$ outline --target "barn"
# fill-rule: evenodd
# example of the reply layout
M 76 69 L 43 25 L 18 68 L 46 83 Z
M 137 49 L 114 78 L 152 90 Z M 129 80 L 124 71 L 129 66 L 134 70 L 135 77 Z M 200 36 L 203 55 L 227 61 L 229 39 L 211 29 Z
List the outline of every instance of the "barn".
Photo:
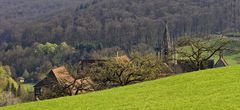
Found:
M 34 86 L 34 90 L 35 98 L 36 100 L 40 100 L 44 99 L 53 98 L 61 96 L 71 95 L 78 94 L 75 92 L 87 92 L 87 90 L 92 91 L 93 91 L 92 84 L 93 83 L 91 79 L 89 77 L 81 79 L 76 79 L 71 75 L 70 74 L 64 66 L 62 66 L 51 70 L 50 71 L 46 77 L 35 85 Z M 84 91 L 79 91 L 78 88 L 79 85 L 83 85 L 84 83 Z

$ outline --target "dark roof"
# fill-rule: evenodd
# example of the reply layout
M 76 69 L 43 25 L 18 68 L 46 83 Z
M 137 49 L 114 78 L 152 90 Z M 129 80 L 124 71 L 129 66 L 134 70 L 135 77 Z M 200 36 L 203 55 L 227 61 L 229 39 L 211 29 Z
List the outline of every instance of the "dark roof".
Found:
M 47 85 L 47 78 L 44 78 L 44 79 L 40 81 L 36 84 L 35 83 L 34 87 L 39 87 L 45 85 Z

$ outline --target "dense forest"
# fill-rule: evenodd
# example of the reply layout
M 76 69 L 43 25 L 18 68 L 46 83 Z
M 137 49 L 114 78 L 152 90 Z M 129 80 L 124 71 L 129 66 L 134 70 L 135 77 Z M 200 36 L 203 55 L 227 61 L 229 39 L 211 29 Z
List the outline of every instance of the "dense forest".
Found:
M 42 20 L 45 19 L 46 21 L 46 17 L 50 19 L 51 15 L 55 15 L 65 10 L 68 10 L 73 9 L 81 3 L 85 3 L 86 0 L 52 0 L 51 1 L 45 0 L 0 0 L 0 19 L 1 23 L 8 22 L 22 23 L 23 21 L 27 22 L 32 21 Z M 91 1 L 89 0 L 87 0 L 87 1 Z
M 4 65 L 10 65 L 14 77 L 24 76 L 30 81 L 37 81 L 44 75 L 46 71 L 55 66 L 68 65 L 71 69 L 70 65 L 76 65 L 80 59 L 89 58 L 100 58 L 113 55 L 117 51 L 128 53 L 135 51 L 140 51 L 144 54 L 154 52 L 155 40 L 163 35 L 165 22 L 168 22 L 172 37 L 178 37 L 184 34 L 198 35 L 202 37 L 208 34 L 225 34 L 231 32 L 238 32 L 240 28 L 240 1 L 236 0 L 149 0 L 84 0 L 80 1 L 76 0 L 55 0 L 50 2 L 47 0 L 0 0 L 0 49 L 0 62 Z

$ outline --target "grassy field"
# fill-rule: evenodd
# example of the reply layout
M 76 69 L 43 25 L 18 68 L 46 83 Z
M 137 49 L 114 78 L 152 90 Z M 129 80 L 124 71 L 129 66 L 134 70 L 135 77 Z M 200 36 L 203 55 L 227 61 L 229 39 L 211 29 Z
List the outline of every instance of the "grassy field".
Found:
M 233 110 L 240 109 L 240 66 L 230 66 L 232 67 L 221 68 L 201 71 L 173 76 L 153 81 L 146 82 L 124 87 L 116 88 L 108 90 L 81 95 L 77 96 L 60 98 L 56 99 L 36 102 L 23 104 L 1 108 L 1 110 L 68 110 L 82 110 L 80 109 L 89 110 L 152 110 L 217 110 Z
M 224 57 L 228 64 L 231 65 L 238 65 L 240 62 L 240 53 L 232 55 L 227 55 Z M 218 59 L 218 57 L 215 57 L 215 61 L 219 60 Z
M 239 65 L 240 61 L 240 53 L 235 53 L 237 54 L 225 55 L 224 58 L 228 64 L 232 66 L 237 65 Z M 214 55 L 216 56 L 213 56 L 213 58 L 215 62 L 215 63 L 219 60 L 219 56 L 218 55 Z
M 26 84 L 22 84 L 22 86 L 25 92 L 33 92 L 34 90 L 33 86 L 35 85 L 31 83 L 24 83 Z

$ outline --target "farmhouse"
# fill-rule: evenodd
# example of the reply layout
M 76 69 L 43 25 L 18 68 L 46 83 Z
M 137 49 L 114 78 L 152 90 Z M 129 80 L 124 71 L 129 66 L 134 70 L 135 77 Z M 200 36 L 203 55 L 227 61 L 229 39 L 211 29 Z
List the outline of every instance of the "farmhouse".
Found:
M 77 87 L 84 84 L 85 85 L 83 89 L 79 92 L 84 92 L 91 91 L 93 90 L 92 85 L 91 87 L 92 82 L 90 78 L 84 78 L 76 80 L 73 76 L 72 77 L 64 66 L 57 68 L 50 70 L 50 71 L 46 77 L 34 86 L 34 89 L 35 99 L 38 100 L 49 98 L 53 98 L 59 96 L 59 94 L 64 95 L 71 95 L 79 91 Z

